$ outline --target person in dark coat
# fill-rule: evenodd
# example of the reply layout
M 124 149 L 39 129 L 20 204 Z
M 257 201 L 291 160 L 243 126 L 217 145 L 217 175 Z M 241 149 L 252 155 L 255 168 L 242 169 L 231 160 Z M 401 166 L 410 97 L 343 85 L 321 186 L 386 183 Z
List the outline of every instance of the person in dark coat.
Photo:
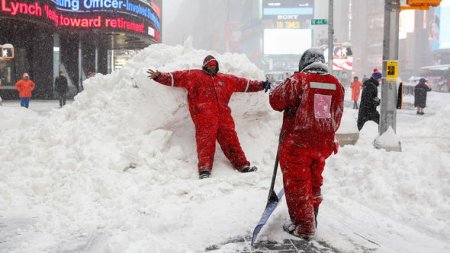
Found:
M 380 104 L 380 100 L 378 97 L 378 89 L 379 83 L 383 75 L 375 68 L 370 78 L 364 82 L 363 87 L 358 115 L 357 126 L 360 131 L 364 125 L 367 121 L 371 120 L 379 124 L 380 115 L 376 108 Z
M 397 109 L 401 109 L 402 108 L 403 98 L 403 85 L 401 81 L 398 88 L 397 99 Z
M 68 83 L 67 79 L 64 75 L 62 71 L 60 71 L 59 74 L 59 76 L 55 78 L 55 87 L 56 91 L 58 94 L 60 107 L 63 107 L 66 103 L 66 96 L 68 89 Z
M 416 85 L 414 90 L 415 94 L 414 106 L 417 107 L 417 114 L 422 115 L 424 114 L 423 110 L 426 106 L 427 92 L 431 91 L 431 87 L 430 89 L 426 84 L 427 80 L 424 78 L 422 78 L 418 81 L 420 82 Z

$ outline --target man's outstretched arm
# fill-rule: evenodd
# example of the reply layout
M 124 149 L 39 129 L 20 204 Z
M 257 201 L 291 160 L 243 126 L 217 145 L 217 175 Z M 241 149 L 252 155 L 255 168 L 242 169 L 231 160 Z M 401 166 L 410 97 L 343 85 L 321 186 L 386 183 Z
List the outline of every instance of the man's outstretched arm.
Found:
M 234 77 L 235 79 L 235 92 L 257 92 L 263 90 L 267 92 L 270 88 L 270 83 L 268 80 L 264 81 L 251 80 L 239 77 Z
M 147 73 L 149 78 L 152 79 L 157 82 L 167 86 L 188 88 L 187 87 L 187 86 L 190 80 L 188 75 L 189 71 L 185 71 L 165 72 L 160 72 L 157 70 L 148 69 Z

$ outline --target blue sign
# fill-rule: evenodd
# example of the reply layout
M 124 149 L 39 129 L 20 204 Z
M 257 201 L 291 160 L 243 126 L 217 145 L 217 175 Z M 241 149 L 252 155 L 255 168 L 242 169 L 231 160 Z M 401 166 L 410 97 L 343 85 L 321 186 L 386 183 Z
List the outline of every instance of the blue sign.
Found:
M 158 17 L 154 11 L 149 5 L 139 1 L 123 0 L 54 0 L 57 9 L 62 10 L 76 12 L 105 11 L 121 11 L 140 16 L 150 19 L 158 30 L 162 29 L 160 21 Z

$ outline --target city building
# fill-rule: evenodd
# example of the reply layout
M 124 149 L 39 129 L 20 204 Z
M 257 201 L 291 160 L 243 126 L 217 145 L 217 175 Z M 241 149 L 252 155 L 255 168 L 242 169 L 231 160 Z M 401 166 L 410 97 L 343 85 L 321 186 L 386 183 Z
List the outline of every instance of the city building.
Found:
M 0 78 L 2 85 L 0 94 L 4 99 L 17 97 L 17 92 L 14 88 L 15 82 L 21 78 L 24 72 L 28 72 L 31 78 L 36 84 L 36 89 L 33 93 L 33 97 L 44 98 L 53 98 L 53 82 L 59 71 L 63 71 L 68 78 L 70 86 L 78 92 L 83 89 L 83 82 L 90 73 L 108 73 L 120 64 L 121 52 L 125 57 L 128 50 L 141 49 L 151 44 L 161 41 L 162 0 L 33 0 L 29 1 L 15 0 L 0 0 L 0 47 L 6 44 L 10 51 L 4 50 L 5 54 L 12 52 L 10 56 L 0 58 Z
M 359 0 L 357 1 L 352 1 L 352 7 L 351 11 L 352 15 L 351 42 L 353 49 L 353 74 L 361 77 L 365 75 L 370 76 L 372 69 L 377 68 L 381 70 L 382 65 L 384 26 L 384 0 Z

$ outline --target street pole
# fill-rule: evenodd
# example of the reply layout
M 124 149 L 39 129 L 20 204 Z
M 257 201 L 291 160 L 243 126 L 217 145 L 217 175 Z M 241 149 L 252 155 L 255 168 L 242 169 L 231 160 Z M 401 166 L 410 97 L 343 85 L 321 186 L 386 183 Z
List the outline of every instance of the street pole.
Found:
M 396 80 L 391 80 L 387 79 L 387 73 L 386 68 L 388 60 L 394 61 L 398 61 L 399 27 L 400 0 L 385 0 L 384 30 L 383 51 L 383 59 L 382 68 L 383 76 L 381 90 L 381 101 L 379 129 L 379 136 L 383 135 L 391 126 L 395 134 L 396 131 L 397 89 Z M 397 151 L 401 151 L 400 141 L 394 148 L 393 146 L 387 147 L 380 146 L 380 148 L 384 148 L 388 150 Z
M 333 51 L 334 47 L 333 40 L 333 0 L 329 0 L 328 19 L 328 63 L 329 73 L 333 74 Z

